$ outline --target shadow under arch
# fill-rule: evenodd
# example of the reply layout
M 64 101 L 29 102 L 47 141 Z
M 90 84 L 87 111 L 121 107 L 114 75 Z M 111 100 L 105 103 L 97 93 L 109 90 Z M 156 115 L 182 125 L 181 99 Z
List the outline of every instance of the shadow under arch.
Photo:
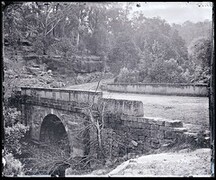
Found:
M 56 115 L 52 114 L 48 114 L 43 120 L 41 125 L 40 132 L 40 147 L 42 151 L 45 155 L 48 155 L 47 158 L 53 157 L 58 160 L 60 164 L 57 163 L 51 168 L 48 173 L 52 176 L 59 175 L 57 176 L 64 177 L 65 175 L 65 169 L 69 167 L 68 164 L 63 164 L 64 160 L 69 158 L 71 150 L 69 140 L 68 134 L 63 123 Z
M 55 115 L 51 114 L 48 114 L 43 120 L 40 130 L 40 143 L 46 146 L 50 146 L 51 145 L 59 149 L 61 149 L 65 151 L 65 153 L 70 154 L 71 149 L 70 148 L 68 135 L 64 125 L 60 119 Z

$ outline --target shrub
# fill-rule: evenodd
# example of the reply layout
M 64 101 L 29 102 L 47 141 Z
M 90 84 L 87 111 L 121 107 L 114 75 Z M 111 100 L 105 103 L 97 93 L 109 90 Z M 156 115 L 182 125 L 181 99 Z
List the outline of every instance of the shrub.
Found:
M 9 153 L 4 156 L 6 163 L 6 164 L 3 171 L 3 175 L 6 176 L 13 176 L 22 175 L 24 174 L 23 170 L 23 166 L 21 162 L 17 159 L 14 158 L 13 154 Z
M 22 148 L 25 148 L 22 145 L 22 141 L 27 133 L 29 129 L 29 127 L 28 126 L 24 126 L 23 124 L 18 123 L 11 127 L 6 127 L 5 130 L 5 150 L 7 153 L 11 153 L 15 156 L 18 156 L 22 154 Z
M 197 147 L 200 148 L 209 148 L 210 146 L 210 132 L 206 130 L 204 130 L 203 126 L 199 132 L 198 131 L 196 142 L 197 140 Z
M 127 82 L 127 78 L 129 74 L 129 70 L 128 69 L 124 67 L 124 68 L 121 69 L 119 74 L 115 80 L 115 82 L 119 82 L 126 83 Z
M 16 108 L 14 108 L 3 106 L 3 114 L 5 125 L 6 127 L 11 126 L 12 126 L 18 122 L 20 121 L 21 117 L 21 113 L 19 110 L 18 112 Z
M 77 83 L 80 84 L 84 83 L 85 81 L 84 77 L 83 77 L 80 75 L 78 75 L 76 79 Z
M 115 82 L 124 83 L 136 83 L 138 82 L 138 78 L 139 72 L 135 70 L 131 71 L 130 71 L 125 67 L 121 69 L 119 74 L 115 80 L 114 80 Z
M 49 47 L 49 53 L 52 54 L 61 55 L 65 57 L 69 57 L 73 55 L 77 52 L 77 48 L 73 45 L 71 40 L 68 38 L 62 38 L 60 41 L 53 44 Z

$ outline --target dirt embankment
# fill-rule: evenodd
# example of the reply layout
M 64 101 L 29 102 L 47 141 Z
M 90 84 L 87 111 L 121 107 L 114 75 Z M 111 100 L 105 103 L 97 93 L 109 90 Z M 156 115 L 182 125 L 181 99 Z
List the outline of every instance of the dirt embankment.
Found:
M 113 170 L 107 173 L 108 169 L 102 169 L 96 170 L 89 174 L 83 175 L 65 175 L 68 177 L 75 177 L 73 176 L 82 177 L 192 177 L 190 176 L 197 177 L 211 177 L 211 150 L 208 148 L 195 149 L 197 150 L 192 151 L 188 149 L 181 150 L 178 152 L 160 153 L 158 154 L 144 155 L 140 157 L 128 160 L 124 162 L 118 166 Z
M 185 177 L 194 176 L 210 176 L 211 172 L 210 169 L 211 165 L 210 161 L 211 157 L 210 153 L 210 149 L 206 148 L 201 148 L 203 149 L 198 149 L 194 151 L 188 152 L 186 150 L 182 150 L 177 153 L 163 153 L 144 156 L 134 159 L 128 160 L 126 164 L 122 169 L 121 165 L 107 175 L 111 176 L 143 176 L 147 177 L 156 176 L 173 176 L 182 177 L 187 176 Z

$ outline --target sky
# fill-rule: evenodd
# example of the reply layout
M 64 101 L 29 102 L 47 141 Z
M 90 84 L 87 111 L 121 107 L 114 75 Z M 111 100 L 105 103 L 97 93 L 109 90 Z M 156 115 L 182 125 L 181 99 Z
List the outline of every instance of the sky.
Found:
M 173 24 L 171 23 L 181 24 L 188 20 L 192 22 L 197 22 L 206 20 L 206 19 L 211 21 L 212 19 L 212 2 L 133 2 L 132 6 L 133 8 L 133 12 L 138 11 L 142 11 L 145 17 L 155 17 L 159 16 L 163 19 L 165 19 L 168 23 Z M 136 4 L 140 4 L 140 7 L 137 7 Z

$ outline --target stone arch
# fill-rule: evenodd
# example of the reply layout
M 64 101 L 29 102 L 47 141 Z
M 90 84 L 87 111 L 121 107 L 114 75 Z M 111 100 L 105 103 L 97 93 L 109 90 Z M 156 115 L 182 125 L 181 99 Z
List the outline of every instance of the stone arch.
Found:
M 64 149 L 69 155 L 71 151 L 71 149 L 69 139 L 67 131 L 67 127 L 65 127 L 65 125 L 58 116 L 57 116 L 53 114 L 49 114 L 44 117 L 40 127 L 40 135 L 39 139 L 42 144 L 48 145 L 53 144 L 51 145 L 56 145 L 56 147 Z

